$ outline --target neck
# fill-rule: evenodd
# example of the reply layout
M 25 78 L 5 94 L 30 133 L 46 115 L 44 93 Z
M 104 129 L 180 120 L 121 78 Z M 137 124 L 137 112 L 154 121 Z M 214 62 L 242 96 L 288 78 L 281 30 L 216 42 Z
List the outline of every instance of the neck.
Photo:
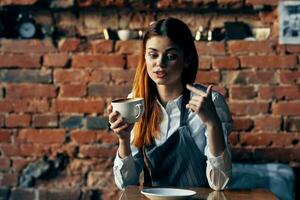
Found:
M 183 88 L 182 84 L 179 84 L 171 86 L 163 85 L 157 85 L 157 90 L 159 95 L 160 101 L 164 107 L 166 105 L 168 101 L 175 99 L 181 95 L 183 90 Z

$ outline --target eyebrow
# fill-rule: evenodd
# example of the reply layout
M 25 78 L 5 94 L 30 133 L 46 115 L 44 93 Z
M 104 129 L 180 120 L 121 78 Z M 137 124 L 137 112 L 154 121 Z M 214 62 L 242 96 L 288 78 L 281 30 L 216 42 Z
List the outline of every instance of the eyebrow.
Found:
M 171 48 L 168 48 L 164 51 L 168 52 L 166 51 L 172 51 L 173 50 L 178 51 L 178 49 L 174 47 L 169 47 Z M 155 51 L 159 51 L 157 49 L 149 47 L 148 49 Z

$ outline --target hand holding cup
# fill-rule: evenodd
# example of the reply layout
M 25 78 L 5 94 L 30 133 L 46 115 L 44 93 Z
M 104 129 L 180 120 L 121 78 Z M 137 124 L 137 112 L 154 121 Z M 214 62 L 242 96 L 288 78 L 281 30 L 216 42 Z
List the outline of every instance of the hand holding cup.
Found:
M 111 126 L 111 129 L 118 135 L 120 139 L 122 139 L 129 136 L 129 134 L 133 127 L 133 124 L 139 120 L 143 114 L 144 112 L 144 99 L 142 98 L 127 98 L 125 99 L 121 99 L 113 100 L 111 104 L 108 108 L 109 118 L 109 122 Z

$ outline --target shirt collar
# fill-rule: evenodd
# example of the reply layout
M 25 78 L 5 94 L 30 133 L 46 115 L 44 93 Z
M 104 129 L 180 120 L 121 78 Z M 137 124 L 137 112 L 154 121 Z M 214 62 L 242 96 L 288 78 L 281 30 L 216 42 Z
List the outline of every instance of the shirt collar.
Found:
M 175 103 L 179 110 L 181 108 L 182 96 L 183 96 L 181 93 L 181 95 L 174 99 L 169 101 L 168 102 L 166 106 L 167 108 L 167 105 L 173 102 Z M 156 99 L 157 103 L 162 107 L 164 107 L 162 105 L 156 97 Z

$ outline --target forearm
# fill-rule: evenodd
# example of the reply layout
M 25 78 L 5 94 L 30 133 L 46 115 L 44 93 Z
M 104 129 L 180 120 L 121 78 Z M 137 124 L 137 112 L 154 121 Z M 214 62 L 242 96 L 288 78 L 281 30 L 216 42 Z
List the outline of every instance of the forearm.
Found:
M 119 142 L 118 153 L 120 157 L 120 158 L 124 158 L 130 155 L 131 155 L 130 140 L 129 138 L 125 138 L 123 139 L 119 139 Z
M 207 124 L 208 138 L 208 147 L 213 156 L 219 156 L 223 151 L 224 153 L 225 145 L 226 147 L 225 142 L 223 134 L 222 124 L 221 124 L 220 120 L 218 120 L 215 122 Z

